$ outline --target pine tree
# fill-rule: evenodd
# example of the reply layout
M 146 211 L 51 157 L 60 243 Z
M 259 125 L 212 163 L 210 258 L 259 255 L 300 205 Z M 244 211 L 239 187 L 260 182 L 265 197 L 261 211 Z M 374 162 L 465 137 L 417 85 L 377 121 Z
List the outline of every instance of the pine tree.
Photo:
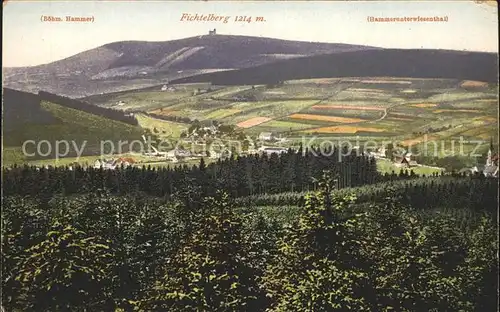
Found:
M 269 311 L 343 311 L 347 310 L 368 311 L 370 306 L 363 298 L 364 292 L 369 291 L 364 285 L 367 277 L 359 270 L 353 264 L 357 244 L 351 232 L 356 223 L 355 219 L 345 217 L 346 210 L 355 198 L 351 196 L 341 197 L 331 197 L 331 191 L 335 181 L 329 172 L 325 172 L 324 176 L 318 183 L 319 190 L 315 193 L 307 195 L 300 213 L 299 221 L 287 230 L 278 245 L 279 249 L 276 258 L 269 267 L 264 277 L 264 284 L 273 302 Z
M 20 305 L 25 309 L 36 311 L 84 311 L 109 310 L 114 308 L 109 282 L 112 280 L 111 261 L 113 254 L 107 244 L 78 230 L 71 226 L 66 226 L 56 222 L 46 236 L 45 240 L 26 250 L 23 260 L 19 262 L 17 279 L 21 285 Z
M 252 303 L 257 297 L 259 290 L 255 282 L 255 276 L 252 269 L 244 261 L 244 249 L 242 243 L 242 222 L 239 216 L 235 213 L 227 195 L 221 193 L 215 198 L 205 199 L 203 216 L 183 247 L 166 266 L 166 275 L 150 293 L 148 298 L 137 303 L 137 310 L 142 311 L 252 311 Z

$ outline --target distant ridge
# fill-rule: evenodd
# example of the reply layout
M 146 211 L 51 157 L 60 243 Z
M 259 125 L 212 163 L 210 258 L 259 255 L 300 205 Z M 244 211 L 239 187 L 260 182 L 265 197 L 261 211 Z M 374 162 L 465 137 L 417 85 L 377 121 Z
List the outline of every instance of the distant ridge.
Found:
M 375 47 L 356 45 L 294 41 L 260 37 L 225 35 L 204 35 L 162 42 L 130 41 L 113 42 L 52 63 L 30 67 L 4 68 L 4 84 L 9 87 L 36 93 L 41 90 L 73 97 L 81 97 L 106 92 L 121 91 L 138 87 L 146 87 L 166 81 L 209 72 L 247 68 L 270 63 L 285 59 L 304 57 L 323 54 L 342 53 L 351 51 L 380 49 Z
M 73 98 L 84 97 L 98 94 L 144 88 L 166 83 L 201 82 L 210 81 L 215 84 L 248 84 L 271 83 L 277 80 L 357 76 L 362 77 L 384 76 L 426 78 L 447 78 L 496 82 L 498 59 L 495 53 L 453 51 L 449 50 L 389 49 L 358 45 L 295 41 L 258 37 L 214 34 L 197 36 L 162 42 L 132 41 L 113 42 L 52 63 L 32 67 L 12 68 L 4 68 L 4 85 L 11 88 L 36 93 L 41 90 Z
M 496 53 L 476 52 L 469 52 L 446 50 L 388 49 L 378 50 L 365 50 L 326 55 L 322 55 L 286 60 L 254 67 L 230 71 L 198 75 L 175 80 L 171 83 L 210 82 L 214 84 L 231 85 L 269 83 L 294 79 L 341 77 L 400 77 L 423 78 L 435 78 L 483 81 L 493 83 L 498 81 L 498 57 Z

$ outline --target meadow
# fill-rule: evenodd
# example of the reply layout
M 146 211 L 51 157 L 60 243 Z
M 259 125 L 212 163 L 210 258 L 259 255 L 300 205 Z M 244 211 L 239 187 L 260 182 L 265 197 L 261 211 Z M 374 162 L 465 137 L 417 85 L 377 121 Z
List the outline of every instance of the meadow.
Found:
M 179 138 L 181 133 L 186 130 L 187 130 L 188 126 L 186 124 L 168 121 L 148 116 L 140 113 L 135 115 L 139 123 L 139 126 L 145 129 L 147 129 L 152 133 L 156 135 L 159 139 L 168 138 Z

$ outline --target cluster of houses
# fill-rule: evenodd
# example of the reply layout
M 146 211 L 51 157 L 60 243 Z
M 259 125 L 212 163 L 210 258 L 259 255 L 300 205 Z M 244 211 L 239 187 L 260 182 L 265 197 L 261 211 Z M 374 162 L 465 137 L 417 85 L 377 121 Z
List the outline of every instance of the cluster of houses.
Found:
M 465 168 L 459 171 L 459 173 L 464 174 L 470 175 L 475 174 L 482 174 L 486 177 L 499 177 L 498 158 L 498 153 L 495 154 L 492 142 L 490 146 L 485 164 L 479 164 L 471 168 Z M 412 157 L 412 153 L 405 153 L 402 155 L 396 156 L 393 160 L 393 164 L 398 167 L 404 168 L 408 168 L 420 166 Z M 372 157 L 384 159 L 386 158 L 386 149 L 383 147 L 379 149 L 368 153 Z
M 289 150 L 288 149 L 279 147 L 260 147 L 257 151 L 257 153 L 260 153 L 265 154 L 269 156 L 275 153 L 279 155 L 280 154 L 285 153 Z
M 219 129 L 218 127 L 214 125 L 210 125 L 210 126 L 201 127 L 193 129 L 191 133 L 187 135 L 194 138 L 203 137 L 201 138 L 213 137 L 220 133 Z
M 285 137 L 279 136 L 274 132 L 261 132 L 258 137 L 259 140 L 265 142 L 275 142 L 277 141 L 282 142 L 286 142 L 287 140 Z
M 113 169 L 121 167 L 121 166 L 126 167 L 133 165 L 136 161 L 132 158 L 126 157 L 120 157 L 122 158 L 112 159 L 100 159 L 96 160 L 94 164 L 94 168 L 99 169 L 99 168 L 108 169 Z
M 408 152 L 403 152 L 402 154 L 394 156 L 392 160 L 394 166 L 402 168 L 408 168 L 420 166 L 414 158 L 412 154 Z M 375 151 L 371 151 L 367 154 L 372 157 L 382 159 L 386 159 L 386 154 L 387 150 L 385 147 L 381 147 Z

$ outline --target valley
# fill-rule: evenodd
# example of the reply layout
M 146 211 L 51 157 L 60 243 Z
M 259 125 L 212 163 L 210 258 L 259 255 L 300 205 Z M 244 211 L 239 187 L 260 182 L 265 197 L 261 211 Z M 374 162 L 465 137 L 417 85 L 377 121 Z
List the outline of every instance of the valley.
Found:
M 497 141 L 498 103 L 496 86 L 452 79 L 432 79 L 381 77 L 351 77 L 291 80 L 276 84 L 228 86 L 205 83 L 179 84 L 167 84 L 136 90 L 91 96 L 80 100 L 104 108 L 111 109 L 133 115 L 138 121 L 138 126 L 131 127 L 119 122 L 107 122 L 104 118 L 85 114 L 84 119 L 79 112 L 78 122 L 72 120 L 72 110 L 62 115 L 61 110 L 54 110 L 54 104 L 43 103 L 42 107 L 71 128 L 62 125 L 25 127 L 13 132 L 6 141 L 6 165 L 20 153 L 19 148 L 23 138 L 31 137 L 34 132 L 38 140 L 44 139 L 54 141 L 72 137 L 76 134 L 82 139 L 91 139 L 97 143 L 88 146 L 89 152 L 97 149 L 99 138 L 103 140 L 141 140 L 141 135 L 148 133 L 154 136 L 155 142 L 168 141 L 162 148 L 165 153 L 179 145 L 184 149 L 199 153 L 217 141 L 222 149 L 227 148 L 236 141 L 249 140 L 254 146 L 249 150 L 257 150 L 259 146 L 271 146 L 298 149 L 301 144 L 312 142 L 313 145 L 350 143 L 352 147 L 374 145 L 373 152 L 389 142 L 414 154 L 426 152 L 426 156 L 441 158 L 457 155 L 463 160 L 463 167 L 472 165 L 478 160 L 465 154 L 474 151 L 480 157 L 486 153 L 490 139 Z M 207 126 L 217 123 L 234 127 L 231 134 L 196 138 L 189 135 L 188 130 L 195 121 Z M 126 152 L 124 156 L 135 157 L 138 165 L 176 165 L 166 158 L 147 159 L 137 151 L 134 155 Z M 259 134 L 268 132 L 276 136 L 275 140 L 259 141 Z M 381 167 L 383 172 L 400 169 L 389 164 Z M 200 158 L 193 157 L 180 161 L 195 164 Z M 65 160 L 58 159 L 58 163 L 74 163 L 78 159 Z M 434 172 L 428 169 L 413 168 L 417 172 Z M 249 152 L 248 148 L 237 152 L 243 155 Z M 36 159 L 26 161 L 33 164 L 41 163 Z M 92 156 L 87 153 L 81 156 Z

